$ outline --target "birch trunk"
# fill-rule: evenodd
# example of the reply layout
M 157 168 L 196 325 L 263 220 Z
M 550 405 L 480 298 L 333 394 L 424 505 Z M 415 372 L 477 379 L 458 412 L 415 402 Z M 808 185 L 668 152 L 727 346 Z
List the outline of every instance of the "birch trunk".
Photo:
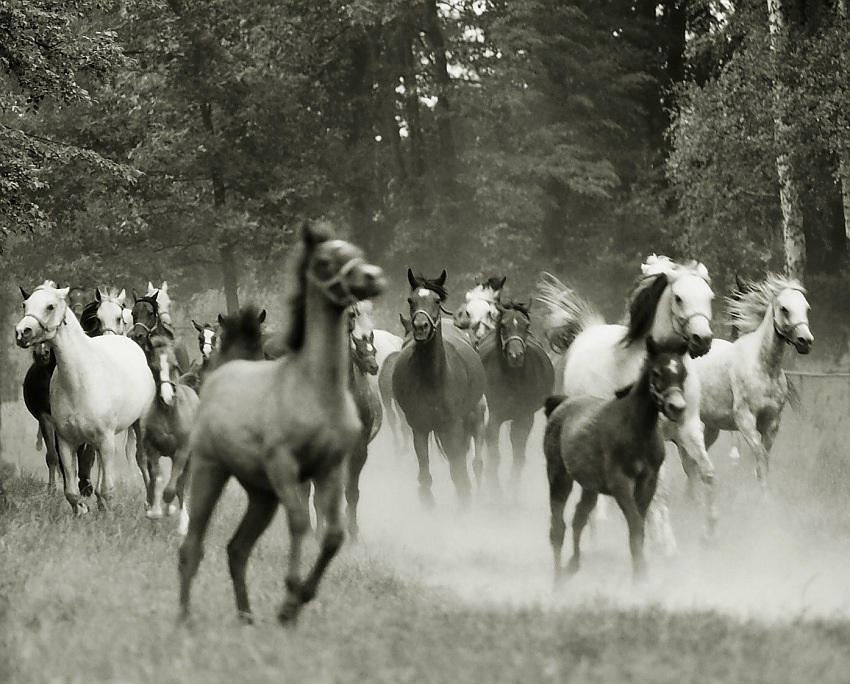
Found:
M 839 160 L 839 178 L 841 186 L 843 213 L 845 236 L 845 249 L 850 253 L 850 151 L 840 145 L 837 153 Z M 836 7 L 839 20 L 842 23 L 842 28 L 846 29 L 846 25 L 843 24 L 847 18 L 847 11 L 846 0 L 839 0 Z
M 776 166 L 780 189 L 780 202 L 783 219 L 783 237 L 785 270 L 787 276 L 803 280 L 805 275 L 806 255 L 806 245 L 799 191 L 791 152 L 792 146 L 790 131 L 785 115 L 785 89 L 778 67 L 783 55 L 787 29 L 780 0 L 767 0 L 770 38 L 770 48 L 773 55 L 775 68 L 774 85 L 774 134 L 776 149 Z

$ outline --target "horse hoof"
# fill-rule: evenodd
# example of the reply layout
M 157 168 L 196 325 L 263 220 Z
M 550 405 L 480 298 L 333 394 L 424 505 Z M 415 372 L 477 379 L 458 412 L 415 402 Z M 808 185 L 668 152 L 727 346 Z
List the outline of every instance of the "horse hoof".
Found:
M 74 511 L 77 516 L 85 515 L 89 512 L 89 508 L 87 504 L 78 500 L 74 508 Z
M 292 628 L 296 626 L 298 616 L 300 611 L 301 605 L 300 603 L 287 599 L 283 606 L 278 613 L 278 620 L 281 625 L 287 627 Z
M 92 484 L 88 482 L 88 484 L 80 486 L 80 492 L 81 496 L 85 497 L 89 497 L 94 494 L 94 490 Z
M 179 511 L 179 505 L 174 501 L 173 501 L 167 505 L 166 512 L 167 516 L 172 517 Z
M 435 501 L 433 495 L 430 491 L 420 491 L 420 501 L 423 507 L 427 510 L 433 510 L 435 507 Z
M 154 509 L 152 508 L 147 510 L 145 514 L 147 519 L 154 520 L 158 520 L 163 517 L 163 513 L 161 509 Z
M 238 618 L 241 623 L 246 626 L 252 626 L 254 623 L 254 617 L 250 611 L 238 611 Z
M 579 571 L 580 567 L 580 560 L 572 556 L 565 569 L 566 576 L 573 576 Z

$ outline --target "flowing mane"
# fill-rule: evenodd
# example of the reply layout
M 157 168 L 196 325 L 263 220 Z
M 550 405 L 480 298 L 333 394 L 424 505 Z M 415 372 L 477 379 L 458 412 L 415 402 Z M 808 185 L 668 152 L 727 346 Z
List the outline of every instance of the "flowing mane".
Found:
M 497 303 L 499 300 L 499 290 L 493 289 L 491 285 L 485 283 L 483 284 L 478 284 L 466 293 L 465 298 L 467 302 L 473 299 L 481 299 L 493 304 Z
M 592 304 L 552 274 L 543 271 L 538 288 L 537 300 L 548 310 L 544 319 L 545 338 L 554 352 L 564 354 L 579 334 L 589 326 L 604 324 L 604 319 L 594 308 Z
M 302 230 L 302 237 L 294 247 L 287 271 L 286 299 L 284 303 L 282 331 L 283 346 L 293 353 L 302 349 L 305 341 L 307 278 L 310 259 L 316 246 L 334 238 L 329 228 L 318 224 L 310 227 L 308 237 L 306 225 Z
M 798 280 L 773 273 L 768 273 L 763 281 L 757 282 L 745 280 L 741 283 L 745 286 L 726 298 L 728 312 L 734 324 L 742 334 L 753 332 L 758 328 L 775 299 L 783 290 L 793 289 L 805 294 L 806 290 Z
M 437 279 L 430 279 L 426 278 L 421 274 L 415 274 L 413 277 L 416 283 L 416 287 L 420 287 L 430 290 L 435 293 L 440 297 L 440 301 L 443 302 L 447 299 L 449 295 L 445 285 L 440 283 Z
M 645 338 L 652 328 L 660 299 L 668 285 L 675 280 L 685 275 L 698 276 L 710 284 L 710 278 L 704 265 L 694 260 L 686 264 L 679 264 L 666 257 L 657 257 L 652 254 L 641 267 L 642 274 L 636 281 L 627 299 L 627 318 L 625 323 L 627 330 L 623 342 L 627 346 Z

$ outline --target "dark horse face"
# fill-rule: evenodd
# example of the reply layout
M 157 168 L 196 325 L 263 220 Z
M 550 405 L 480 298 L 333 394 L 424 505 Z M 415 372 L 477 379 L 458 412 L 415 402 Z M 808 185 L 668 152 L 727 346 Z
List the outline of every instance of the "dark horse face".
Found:
M 51 346 L 46 342 L 40 342 L 32 345 L 32 355 L 34 363 L 38 365 L 45 366 L 50 365 L 51 357 Z
M 430 341 L 434 336 L 440 323 L 442 305 L 448 296 L 445 287 L 447 274 L 444 269 L 440 276 L 432 280 L 416 275 L 408 268 L 408 280 L 411 287 L 411 293 L 408 298 L 411 326 L 414 340 L 420 343 Z
M 647 343 L 650 392 L 659 410 L 671 421 L 678 422 L 682 417 L 687 406 L 684 394 L 684 384 L 687 377 L 687 371 L 682 357 L 688 350 L 687 342 L 683 341 L 680 347 L 673 349 L 659 347 L 652 337 L 647 337 Z
M 508 366 L 515 368 L 523 367 L 525 360 L 525 354 L 528 342 L 528 337 L 530 330 L 530 305 L 515 303 L 510 303 L 499 307 L 501 315 L 498 325 L 498 333 L 500 340 L 501 349 Z
M 218 346 L 218 334 L 216 328 L 206 322 L 203 326 L 192 320 L 192 324 L 198 333 L 198 339 L 199 349 L 204 360 L 209 360 Z
M 377 375 L 379 369 L 376 357 L 376 350 L 374 346 L 374 331 L 368 335 L 359 337 L 351 335 L 351 352 L 352 358 L 356 366 L 364 373 L 370 375 Z
M 266 309 L 259 312 L 255 307 L 250 305 L 241 309 L 237 313 L 225 315 L 219 314 L 217 320 L 219 325 L 218 342 L 218 349 L 220 354 L 227 358 L 259 359 L 263 357 L 263 324 L 266 319 Z
M 146 353 L 151 350 L 150 337 L 157 328 L 159 321 L 158 306 L 155 297 L 146 297 L 136 298 L 132 310 L 133 325 L 128 337 L 138 344 Z
M 70 288 L 67 300 L 69 307 L 78 319 L 82 316 L 83 310 L 88 301 L 85 291 L 80 287 L 75 287 Z

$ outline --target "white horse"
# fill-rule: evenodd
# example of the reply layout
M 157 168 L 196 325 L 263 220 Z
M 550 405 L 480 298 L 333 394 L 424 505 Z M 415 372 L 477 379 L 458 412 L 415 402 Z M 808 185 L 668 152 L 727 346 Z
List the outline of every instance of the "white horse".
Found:
M 454 323 L 456 327 L 469 331 L 473 342 L 476 347 L 485 336 L 497 326 L 500 316 L 499 307 L 502 290 L 506 281 L 506 276 L 492 277 L 483 282 L 479 283 L 465 294 L 465 301 L 454 314 Z
M 685 389 L 686 409 L 675 436 L 683 457 L 693 461 L 692 471 L 698 472 L 705 486 L 706 534 L 713 535 L 716 522 L 713 485 L 714 469 L 706 451 L 700 417 L 700 386 L 693 359 L 706 353 L 712 344 L 711 324 L 713 296 L 706 267 L 696 262 L 686 265 L 677 264 L 666 258 L 652 255 L 642 266 L 642 274 L 630 296 L 626 325 L 607 325 L 587 302 L 552 276 L 545 274 L 538 298 L 549 310 L 545 323 L 547 338 L 554 349 L 567 351 L 563 373 L 563 393 L 568 396 L 588 395 L 604 398 L 614 397 L 616 391 L 638 380 L 645 357 L 645 339 L 650 336 L 661 345 L 671 345 L 683 339 L 687 342 L 689 354 L 684 357 L 688 373 Z M 675 551 L 675 539 L 666 514 L 667 506 L 657 507 L 656 501 L 665 499 L 666 487 L 660 486 L 649 512 L 650 528 L 662 542 L 668 555 Z
M 160 320 L 168 326 L 172 326 L 171 311 L 172 301 L 168 293 L 168 281 L 163 281 L 160 287 L 156 288 L 150 280 L 147 286 L 147 290 L 144 296 L 151 297 L 155 297 L 157 303 Z
M 54 351 L 58 363 L 50 384 L 50 405 L 64 473 L 66 498 L 76 514 L 87 512 L 87 506 L 81 501 L 77 480 L 76 448 L 85 442 L 97 448 L 99 473 L 96 491 L 99 507 L 106 508 L 115 484 L 114 459 L 116 448 L 116 434 L 133 428 L 136 438 L 137 462 L 142 465 L 144 452 L 140 450 L 140 420 L 154 399 L 155 385 L 144 354 L 139 346 L 121 334 L 88 338 L 67 303 L 68 288 L 57 289 L 51 281 L 47 281 L 28 296 L 24 303 L 24 315 L 16 326 L 16 340 L 19 347 L 27 348 L 39 342 L 48 342 Z
M 799 354 L 808 354 L 814 341 L 809 325 L 809 306 L 804 289 L 798 281 L 770 273 L 762 283 L 748 283 L 745 291 L 727 299 L 729 312 L 741 334 L 734 342 L 715 339 L 709 353 L 695 361 L 695 365 L 701 384 L 701 419 L 705 426 L 705 442 L 708 447 L 715 442 L 721 430 L 738 431 L 755 455 L 757 478 L 766 497 L 768 490 L 769 455 L 780 425 L 781 414 L 789 395 L 788 383 L 782 365 L 786 345 L 792 344 Z

